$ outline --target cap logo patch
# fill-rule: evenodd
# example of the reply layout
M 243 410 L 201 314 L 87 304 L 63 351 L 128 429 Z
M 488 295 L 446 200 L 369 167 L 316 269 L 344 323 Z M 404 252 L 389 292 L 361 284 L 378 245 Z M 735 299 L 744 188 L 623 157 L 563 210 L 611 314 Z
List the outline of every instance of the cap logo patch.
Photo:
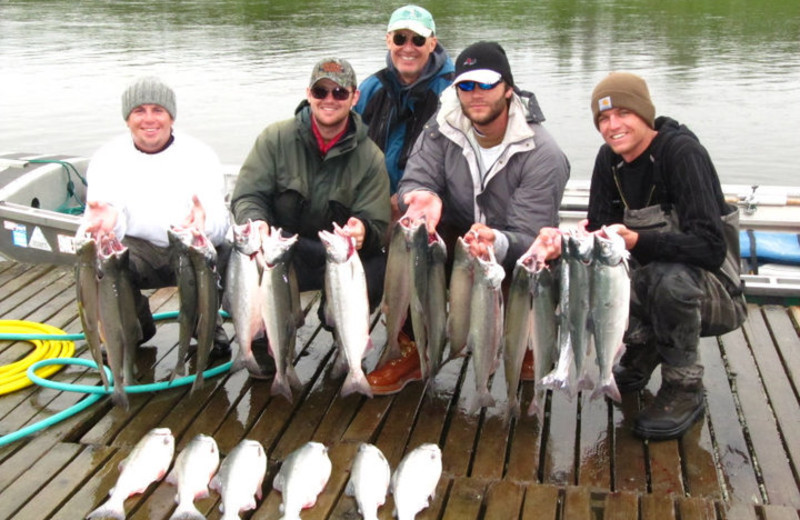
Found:
M 478 61 L 474 58 L 466 58 L 463 63 L 464 66 L 471 66 L 476 64 L 477 62 Z
M 320 68 L 327 73 L 340 73 L 344 70 L 340 63 L 332 62 L 327 62 L 322 64 Z
M 610 96 L 606 96 L 598 100 L 598 107 L 599 111 L 602 111 L 607 110 L 613 108 L 612 101 Z

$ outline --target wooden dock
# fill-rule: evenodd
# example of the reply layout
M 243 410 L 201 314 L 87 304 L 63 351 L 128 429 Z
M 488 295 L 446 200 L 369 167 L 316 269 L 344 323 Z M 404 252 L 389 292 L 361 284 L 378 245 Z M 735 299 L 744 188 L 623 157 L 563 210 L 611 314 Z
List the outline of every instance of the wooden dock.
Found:
M 800 307 L 752 306 L 745 327 L 722 337 L 703 339 L 701 356 L 706 368 L 706 416 L 679 441 L 642 443 L 629 432 L 634 415 L 655 393 L 660 382 L 657 376 L 640 395 L 626 395 L 621 404 L 550 394 L 544 421 L 526 415 L 518 421 L 505 419 L 505 380 L 501 370 L 494 376 L 492 392 L 499 404 L 478 414 L 467 413 L 474 391 L 474 373 L 467 359 L 448 363 L 432 382 L 411 384 L 395 396 L 368 398 L 358 395 L 339 397 L 342 380 L 329 376 L 335 352 L 330 334 L 318 327 L 316 293 L 303 294 L 307 323 L 298 333 L 296 370 L 304 386 L 291 403 L 281 396 L 270 397 L 268 382 L 250 380 L 245 371 L 217 376 L 192 395 L 187 386 L 156 393 L 132 395 L 129 412 L 114 408 L 106 398 L 80 413 L 35 435 L 0 448 L 0 519 L 80 519 L 105 500 L 118 475 L 117 465 L 146 431 L 154 427 L 170 427 L 176 439 L 176 454 L 198 432 L 214 436 L 224 456 L 243 438 L 257 439 L 267 448 L 269 463 L 259 507 L 242 518 L 278 519 L 281 496 L 271 486 L 282 459 L 309 439 L 327 444 L 333 464 L 331 479 L 315 506 L 302 514 L 303 519 L 359 519 L 355 501 L 343 493 L 353 457 L 360 442 L 377 444 L 394 469 L 406 452 L 427 441 L 442 447 L 444 468 L 434 502 L 417 519 L 722 519 L 797 520 L 800 507 Z M 0 262 L 0 318 L 46 323 L 70 333 L 81 333 L 71 268 Z M 81 394 L 31 387 L 0 397 L 0 436 L 65 409 L 85 397 Z M 166 379 L 176 360 L 178 328 L 174 321 L 161 321 L 155 338 L 140 350 L 138 365 L 142 383 Z M 130 519 L 168 519 L 174 508 L 175 488 L 162 481 L 124 503 Z M 50 379 L 85 384 L 100 384 L 97 372 L 70 365 Z M 161 289 L 150 295 L 154 313 L 178 309 L 175 289 Z M 29 343 L 0 342 L 0 366 L 26 355 Z M 215 492 L 196 503 L 209 519 L 219 519 L 218 496 Z M 377 322 L 371 337 L 377 346 L 385 342 L 385 329 Z M 381 519 L 392 518 L 392 495 L 378 512 Z M 533 383 L 523 383 L 523 407 L 530 401 Z M 78 341 L 76 356 L 89 358 L 84 342 Z M 378 358 L 371 353 L 365 364 L 371 369 Z

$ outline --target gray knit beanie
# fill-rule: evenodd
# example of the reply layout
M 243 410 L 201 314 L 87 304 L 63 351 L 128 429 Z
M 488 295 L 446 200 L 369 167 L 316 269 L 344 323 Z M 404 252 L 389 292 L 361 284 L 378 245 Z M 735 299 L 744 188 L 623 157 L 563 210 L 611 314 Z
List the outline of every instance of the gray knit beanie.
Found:
M 171 116 L 173 120 L 176 118 L 176 104 L 174 91 L 157 77 L 149 76 L 140 78 L 128 86 L 122 95 L 122 114 L 124 119 L 127 120 L 132 110 L 137 107 L 144 104 L 154 104 L 159 105 L 165 108 Z
M 634 74 L 626 72 L 612 72 L 598 83 L 592 94 L 591 106 L 595 126 L 598 127 L 598 120 L 601 112 L 613 108 L 625 108 L 635 113 L 645 121 L 650 127 L 654 129 L 655 108 L 652 102 L 647 85 L 644 79 Z

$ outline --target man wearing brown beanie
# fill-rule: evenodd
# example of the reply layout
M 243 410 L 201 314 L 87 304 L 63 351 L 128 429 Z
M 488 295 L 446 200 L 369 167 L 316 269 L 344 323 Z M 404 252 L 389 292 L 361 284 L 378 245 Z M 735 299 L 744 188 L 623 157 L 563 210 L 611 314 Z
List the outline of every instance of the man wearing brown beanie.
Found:
M 661 364 L 662 384 L 654 400 L 635 419 L 634 433 L 646 439 L 659 440 L 679 437 L 701 417 L 704 409 L 703 368 L 699 361 L 698 345 L 700 337 L 718 335 L 738 328 L 747 315 L 739 274 L 738 210 L 725 202 L 717 174 L 707 151 L 687 127 L 668 117 L 656 117 L 646 82 L 635 74 L 614 71 L 598 83 L 592 94 L 591 107 L 595 124 L 605 142 L 597 154 L 591 182 L 587 230 L 596 231 L 605 226 L 612 227 L 622 236 L 631 255 L 631 298 L 629 326 L 625 336 L 626 351 L 613 371 L 619 389 L 622 393 L 642 390 L 657 366 Z M 560 240 L 548 240 L 550 257 L 558 255 Z

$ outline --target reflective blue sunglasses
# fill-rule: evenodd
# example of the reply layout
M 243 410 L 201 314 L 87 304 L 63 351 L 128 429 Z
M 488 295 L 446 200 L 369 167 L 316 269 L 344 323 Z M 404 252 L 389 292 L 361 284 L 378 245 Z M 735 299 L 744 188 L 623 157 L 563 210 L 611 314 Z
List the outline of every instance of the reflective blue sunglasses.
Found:
M 482 90 L 487 91 L 495 88 L 498 84 L 502 82 L 502 79 L 492 84 L 484 83 L 479 83 L 475 81 L 463 81 L 458 83 L 457 86 L 461 91 L 470 92 L 475 90 L 476 86 Z

